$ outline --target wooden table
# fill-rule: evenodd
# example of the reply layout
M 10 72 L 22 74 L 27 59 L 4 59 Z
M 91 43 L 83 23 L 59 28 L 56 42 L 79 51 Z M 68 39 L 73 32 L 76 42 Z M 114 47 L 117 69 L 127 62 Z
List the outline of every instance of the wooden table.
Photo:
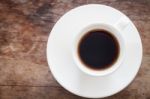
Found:
M 119 93 L 107 98 L 110 99 L 150 99 L 150 0 L 0 0 L 0 99 L 82 99 L 82 98 L 74 95 L 64 89 L 56 82 L 51 73 L 48 67 L 46 56 L 46 46 L 48 37 L 51 30 L 57 20 L 65 13 L 71 9 L 80 5 L 93 3 L 109 5 L 121 11 L 127 15 L 133 21 L 140 33 L 142 40 L 144 53 L 143 58 L 142 65 L 138 74 L 132 83 L 124 90 Z

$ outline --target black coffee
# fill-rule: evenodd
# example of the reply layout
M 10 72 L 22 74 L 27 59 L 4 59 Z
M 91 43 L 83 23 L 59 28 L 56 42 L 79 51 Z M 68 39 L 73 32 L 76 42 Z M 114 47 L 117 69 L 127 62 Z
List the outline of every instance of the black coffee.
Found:
M 107 31 L 103 30 L 93 30 L 89 32 L 84 35 L 81 39 L 78 46 L 78 52 L 81 62 L 87 66 L 88 67 L 92 69 L 97 70 L 105 69 L 111 66 L 117 59 L 119 55 L 119 45 L 117 40 L 112 34 Z

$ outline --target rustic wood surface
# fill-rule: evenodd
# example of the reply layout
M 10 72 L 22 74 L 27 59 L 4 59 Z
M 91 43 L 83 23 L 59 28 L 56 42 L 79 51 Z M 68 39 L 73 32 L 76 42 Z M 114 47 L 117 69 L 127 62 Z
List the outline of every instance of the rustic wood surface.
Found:
M 150 0 L 0 0 L 0 99 L 81 99 L 83 98 L 74 95 L 64 89 L 56 82 L 51 73 L 48 67 L 46 56 L 46 46 L 48 37 L 51 30 L 55 23 L 62 15 L 68 11 L 73 8 L 81 5 L 93 3 L 109 5 L 121 11 L 127 15 L 133 21 L 140 33 L 142 40 L 144 53 L 143 58 L 142 65 L 138 74 L 133 82 L 124 90 L 117 94 L 107 98 L 108 99 L 150 99 L 150 38 Z

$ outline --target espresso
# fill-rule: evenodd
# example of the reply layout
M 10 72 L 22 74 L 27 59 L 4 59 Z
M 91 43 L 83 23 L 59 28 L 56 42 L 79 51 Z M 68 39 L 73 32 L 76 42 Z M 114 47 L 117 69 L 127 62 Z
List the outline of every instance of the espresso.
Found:
M 119 48 L 119 44 L 116 38 L 109 32 L 105 30 L 93 30 L 88 32 L 80 39 L 78 46 L 78 54 L 80 59 L 83 64 L 89 68 L 96 70 L 99 70 L 108 68 L 112 66 L 116 61 L 118 59 L 120 47 Z

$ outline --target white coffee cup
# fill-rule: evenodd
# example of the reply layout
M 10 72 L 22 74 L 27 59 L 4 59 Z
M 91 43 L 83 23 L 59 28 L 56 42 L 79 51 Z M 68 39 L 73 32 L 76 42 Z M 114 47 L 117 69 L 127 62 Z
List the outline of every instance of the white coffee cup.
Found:
M 109 74 L 115 71 L 120 67 L 125 55 L 125 46 L 124 39 L 121 33 L 122 30 L 127 26 L 129 22 L 128 23 L 128 18 L 124 16 L 125 17 L 120 18 L 116 23 L 108 23 L 110 24 L 106 23 L 95 23 L 85 26 L 76 37 L 74 41 L 73 52 L 73 56 L 74 60 L 77 65 L 78 68 L 83 72 L 90 75 L 95 76 L 104 76 Z M 96 30 L 94 29 L 100 29 L 105 30 L 111 33 L 112 33 L 113 36 L 115 36 L 119 44 L 119 55 L 117 59 L 113 65 L 108 68 L 103 70 L 94 70 L 89 68 L 82 63 L 79 57 L 78 52 L 78 45 L 81 38 L 87 33 L 92 30 Z

